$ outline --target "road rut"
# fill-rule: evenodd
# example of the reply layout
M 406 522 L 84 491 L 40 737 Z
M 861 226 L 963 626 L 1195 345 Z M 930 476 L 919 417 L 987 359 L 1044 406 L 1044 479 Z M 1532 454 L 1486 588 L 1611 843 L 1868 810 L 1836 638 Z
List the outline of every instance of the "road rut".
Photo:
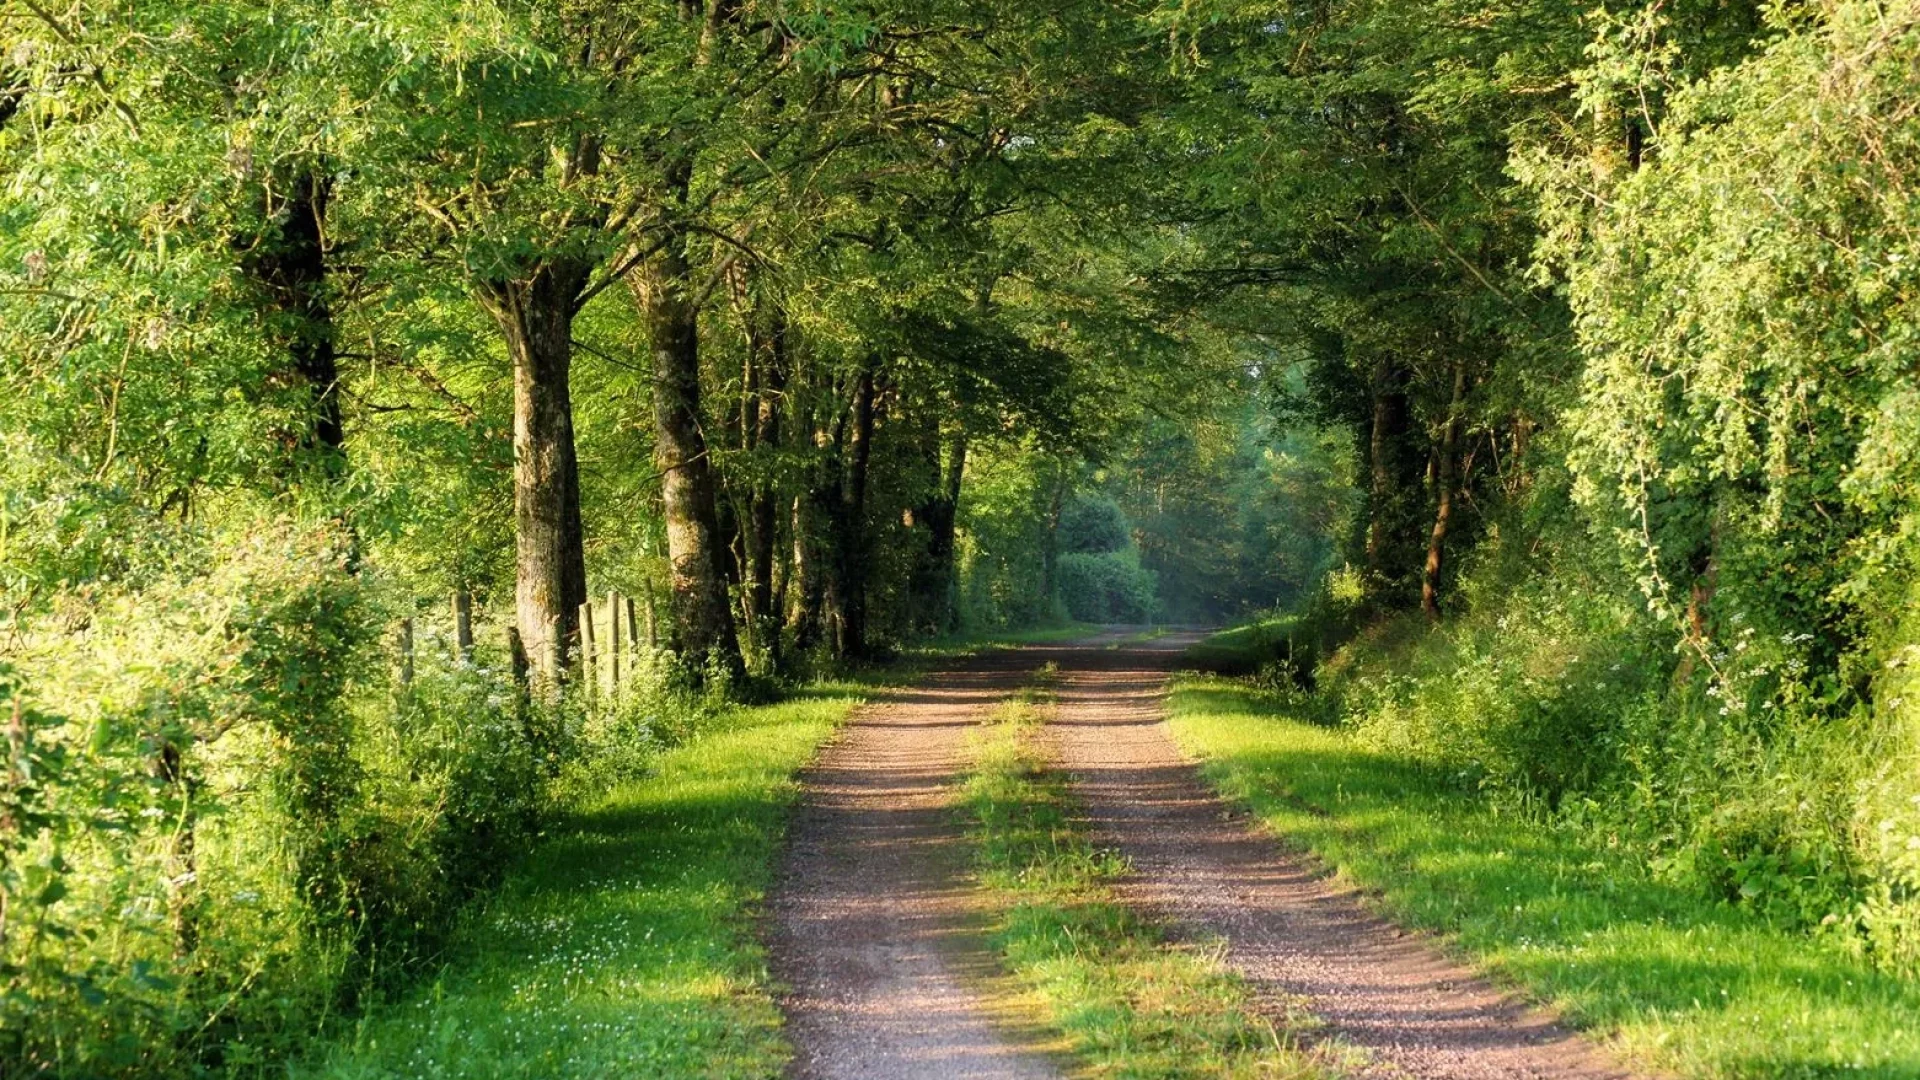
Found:
M 998 1023 L 974 976 L 993 967 L 979 930 L 988 914 L 970 878 L 971 853 L 954 804 L 967 763 L 967 733 L 1046 661 L 1059 665 L 1058 704 L 1042 736 L 1052 761 L 1066 772 L 1096 840 L 1123 853 L 1133 869 L 1120 888 L 1123 899 L 1189 938 L 1222 941 L 1225 962 L 1251 982 L 1263 1010 L 1279 1025 L 1303 1008 L 1326 1024 L 1317 1035 L 1364 1051 L 1365 1063 L 1348 1071 L 1359 1077 L 1437 1080 L 1615 1080 L 1626 1077 L 1598 1047 L 1507 997 L 1424 941 L 1371 914 L 1361 901 L 1217 798 L 1173 743 L 1164 723 L 1165 686 L 1194 634 L 1173 634 L 1145 643 L 1111 632 L 1084 644 L 1008 650 L 977 657 L 863 708 L 807 775 L 770 905 L 772 960 L 796 1052 L 790 1080 L 1056 1080 L 1062 1071 L 1032 1039 Z
M 1072 777 L 1074 790 L 1098 842 L 1121 850 L 1133 868 L 1121 891 L 1128 901 L 1170 922 L 1185 935 L 1224 940 L 1226 962 L 1250 981 L 1278 1022 L 1292 1004 L 1303 1004 L 1340 1041 L 1363 1049 L 1370 1062 L 1355 1072 L 1362 1077 L 1416 1077 L 1440 1080 L 1592 1080 L 1626 1077 L 1592 1044 L 1508 998 L 1434 948 L 1368 912 L 1356 895 L 1331 881 L 1309 861 L 1290 854 L 1215 796 L 1174 744 L 1164 724 L 1165 681 L 1194 635 L 1172 635 L 1144 644 L 1041 650 L 1062 669 L 1057 712 L 1045 731 L 1052 759 Z
M 992 966 L 977 930 L 984 917 L 969 877 L 971 853 L 953 803 L 966 765 L 966 736 L 996 703 L 1016 689 L 1041 659 L 1021 650 L 983 655 L 862 708 L 804 778 L 805 794 L 794 821 L 770 906 L 773 974 L 788 989 L 783 1002 L 796 1055 L 788 1074 L 794 1080 L 1052 1080 L 1061 1074 L 1049 1059 L 998 1024 L 970 984 L 968 971 Z

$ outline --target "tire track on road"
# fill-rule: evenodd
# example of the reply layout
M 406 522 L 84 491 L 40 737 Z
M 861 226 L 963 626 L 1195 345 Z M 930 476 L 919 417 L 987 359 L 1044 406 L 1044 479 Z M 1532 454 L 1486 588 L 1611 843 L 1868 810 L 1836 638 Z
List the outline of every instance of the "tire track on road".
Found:
M 1301 1003 L 1340 1042 L 1365 1050 L 1370 1063 L 1356 1071 L 1362 1077 L 1415 1077 L 1445 1080 L 1611 1080 L 1627 1076 L 1593 1044 L 1502 994 L 1469 970 L 1367 910 L 1355 893 L 1334 883 L 1312 861 L 1292 854 L 1216 796 L 1174 743 L 1164 724 L 1165 683 L 1196 634 L 1175 634 L 1147 643 L 1046 651 L 1062 668 L 1056 711 L 1045 740 L 1053 762 L 1071 776 L 1076 797 L 1100 843 L 1119 849 L 1132 866 L 1121 892 L 1133 905 L 1169 922 L 1184 936 L 1222 939 L 1227 963 L 1251 982 L 1278 1025 Z
M 954 806 L 967 764 L 967 735 L 994 705 L 1016 689 L 1043 659 L 1024 649 L 975 656 L 955 669 L 930 675 L 861 709 L 804 778 L 805 792 L 792 825 L 770 907 L 772 972 L 787 991 L 782 1002 L 796 1055 L 788 1074 L 794 1080 L 1056 1080 L 1062 1073 L 1044 1053 L 994 1018 L 973 977 L 993 966 L 981 934 L 981 896 L 971 880 L 971 851 Z

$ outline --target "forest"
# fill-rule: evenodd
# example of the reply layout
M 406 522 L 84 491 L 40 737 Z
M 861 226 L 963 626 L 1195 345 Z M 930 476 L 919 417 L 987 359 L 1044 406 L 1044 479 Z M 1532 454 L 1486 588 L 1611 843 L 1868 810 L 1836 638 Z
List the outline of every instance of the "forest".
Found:
M 1574 859 L 1775 943 L 1810 985 L 1872 988 L 1887 1023 L 1831 1017 L 1766 1049 L 1719 1049 L 1740 1017 L 1631 988 L 1668 977 L 1643 964 L 1603 1008 L 1506 955 L 1457 898 L 1429 924 L 1383 883 L 1390 908 L 1666 1076 L 1920 1075 L 1920 869 L 1920 62 L 1920 4 L 1909 0 L 379 0 L 0 0 L 0 1077 L 778 1075 L 793 1060 L 754 927 L 805 766 L 858 706 L 976 649 L 1135 627 L 1143 649 L 1171 628 L 1235 629 L 1185 652 L 1172 696 L 1176 734 L 1227 796 L 1267 805 L 1225 756 L 1236 728 L 1180 727 L 1181 710 L 1226 693 L 1416 779 L 1372 780 L 1588 853 Z M 534 876 L 595 881 L 555 837 L 625 819 L 634 844 L 713 844 L 716 943 L 630 947 L 725 957 L 666 1058 L 440 1062 L 361 1057 L 392 1010 L 442 986 Z M 1028 859 L 993 833 L 1001 799 L 1074 800 L 1008 739 L 999 773 L 974 775 L 988 859 Z M 760 760 L 752 812 L 654 807 L 723 752 Z M 1446 858 L 1364 854 L 1354 833 L 1300 841 L 1362 883 L 1418 880 Z M 1173 1053 L 1095 1067 L 1099 1076 L 1281 1075 Z M 1024 690 L 1006 731 L 1074 701 L 1071 655 Z M 1634 1017 L 1698 1015 L 1695 1028 L 1638 1043 Z M 1800 1015 L 1789 988 L 1761 1012 Z M 653 808 L 609 812 L 611 791 Z

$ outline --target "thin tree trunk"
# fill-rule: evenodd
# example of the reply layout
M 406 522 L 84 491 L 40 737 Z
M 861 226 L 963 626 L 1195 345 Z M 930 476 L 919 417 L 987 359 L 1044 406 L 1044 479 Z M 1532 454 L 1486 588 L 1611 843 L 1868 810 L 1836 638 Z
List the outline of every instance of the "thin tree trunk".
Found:
M 469 664 L 473 661 L 474 643 L 472 627 L 472 595 L 466 588 L 455 589 L 452 598 L 452 610 L 455 633 L 455 654 L 458 661 L 464 664 Z
M 945 443 L 944 454 L 936 455 L 936 491 L 916 508 L 916 519 L 929 530 L 912 583 L 911 597 L 914 630 L 936 634 L 953 630 L 958 620 L 954 589 L 957 508 L 968 447 L 966 432 L 957 430 Z
M 1056 476 L 1050 496 L 1042 545 L 1043 565 L 1042 599 L 1047 608 L 1041 615 L 1049 619 L 1052 615 L 1056 601 L 1058 550 L 1058 530 L 1068 486 L 1068 471 L 1062 463 L 1055 461 Z
M 751 632 L 757 645 L 767 651 L 776 664 L 779 640 L 778 621 L 775 617 L 773 580 L 778 522 L 778 494 L 771 478 L 760 474 L 754 481 L 747 522 L 748 581 L 745 596 Z M 786 327 L 783 313 L 776 306 L 754 351 L 760 359 L 756 367 L 750 439 L 756 452 L 766 454 L 778 447 L 781 433 L 780 412 L 786 381 Z
M 811 649 L 821 640 L 825 586 L 818 541 L 815 505 L 819 498 L 815 491 L 796 496 L 792 505 L 792 574 L 793 611 L 790 620 L 795 648 L 803 652 Z
M 701 425 L 698 317 L 683 237 L 677 237 L 630 277 L 635 298 L 648 328 L 652 355 L 655 464 L 660 473 L 670 566 L 670 600 L 683 656 L 698 666 L 716 662 L 736 676 L 744 671 L 725 583 L 714 475 Z
M 1589 162 L 1596 191 L 1605 194 L 1622 168 L 1626 130 L 1621 121 L 1618 103 L 1604 95 L 1596 100 L 1592 115 L 1593 137 Z
M 1439 619 L 1439 585 L 1456 481 L 1459 433 L 1462 422 L 1461 414 L 1466 383 L 1465 362 L 1457 360 L 1454 365 L 1450 402 L 1436 462 L 1436 513 L 1429 539 L 1422 577 L 1422 609 L 1430 619 Z
M 949 446 L 944 475 L 944 518 L 936 523 L 932 548 L 942 578 L 942 632 L 953 632 L 959 627 L 959 610 L 957 590 L 956 542 L 957 518 L 969 446 L 966 431 L 957 431 Z
M 1683 682 L 1691 678 L 1699 660 L 1710 656 L 1712 645 L 1712 605 L 1717 588 L 1718 568 L 1718 554 L 1722 541 L 1724 517 L 1724 493 L 1716 484 L 1709 498 L 1713 507 L 1708 536 L 1705 542 L 1694 550 L 1687 563 L 1691 574 L 1685 611 L 1685 643 L 1687 647 L 1677 668 L 1676 678 Z
M 566 260 L 542 261 L 526 279 L 487 282 L 481 287 L 482 300 L 501 328 L 512 358 L 514 377 L 514 459 L 516 547 L 516 619 L 522 641 L 543 683 L 551 689 L 561 685 L 579 634 L 578 611 L 587 598 L 578 468 L 570 399 L 571 328 L 579 296 L 591 271 L 585 263 Z
M 833 513 L 836 552 L 835 569 L 829 580 L 829 595 L 836 622 L 836 654 L 842 658 L 860 658 L 867 655 L 867 598 L 871 558 L 865 518 L 874 416 L 875 382 L 873 362 L 863 363 L 855 378 L 850 419 L 840 461 L 840 497 Z
M 177 742 L 163 736 L 152 765 L 155 778 L 181 800 L 179 814 L 170 824 L 173 831 L 168 840 L 167 858 L 169 922 L 173 934 L 175 956 L 184 960 L 197 951 L 199 936 L 198 905 L 196 899 L 197 871 L 197 799 L 199 784 L 189 771 L 186 762 L 186 749 Z

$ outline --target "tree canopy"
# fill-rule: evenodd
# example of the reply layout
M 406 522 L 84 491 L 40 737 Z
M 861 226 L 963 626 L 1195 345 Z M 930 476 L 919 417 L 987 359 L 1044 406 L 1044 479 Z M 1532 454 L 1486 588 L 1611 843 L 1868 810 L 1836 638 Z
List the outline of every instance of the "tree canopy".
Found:
M 0 1061 L 66 1075 L 172 1073 L 232 1062 L 412 961 L 537 817 L 554 785 L 620 729 L 588 668 L 596 618 L 685 700 L 749 696 L 934 635 L 1057 620 L 1218 622 L 1286 605 L 1314 610 L 1322 654 L 1364 624 L 1458 626 L 1579 609 L 1588 657 L 1631 648 L 1634 706 L 1698 719 L 1694 746 L 1740 747 L 1743 776 L 1814 774 L 1827 737 L 1913 761 L 1920 438 L 1913 367 L 1920 151 L 1920 7 L 1874 0 L 1759 5 L 1697 0 L 1597 8 L 1551 0 L 1188 0 L 1184 3 L 739 0 L 285 2 L 0 0 L 0 694 L 12 762 L 0 826 Z M 1861 761 L 1837 775 L 1818 876 L 1851 897 L 1906 897 L 1920 880 L 1911 779 Z M 1465 755 L 1550 802 L 1624 778 L 1653 740 L 1621 707 L 1576 766 Z M 442 669 L 424 659 L 451 597 L 483 627 Z M 1655 771 L 1639 789 L 1675 820 L 1699 823 L 1688 779 Z M 1798 851 L 1799 827 L 1756 809 L 1748 848 Z M 1911 921 L 1855 918 L 1872 949 L 1909 955 Z M 236 987 L 283 981 L 262 1014 L 222 1005 Z M 149 912 L 105 928 L 87 910 Z

